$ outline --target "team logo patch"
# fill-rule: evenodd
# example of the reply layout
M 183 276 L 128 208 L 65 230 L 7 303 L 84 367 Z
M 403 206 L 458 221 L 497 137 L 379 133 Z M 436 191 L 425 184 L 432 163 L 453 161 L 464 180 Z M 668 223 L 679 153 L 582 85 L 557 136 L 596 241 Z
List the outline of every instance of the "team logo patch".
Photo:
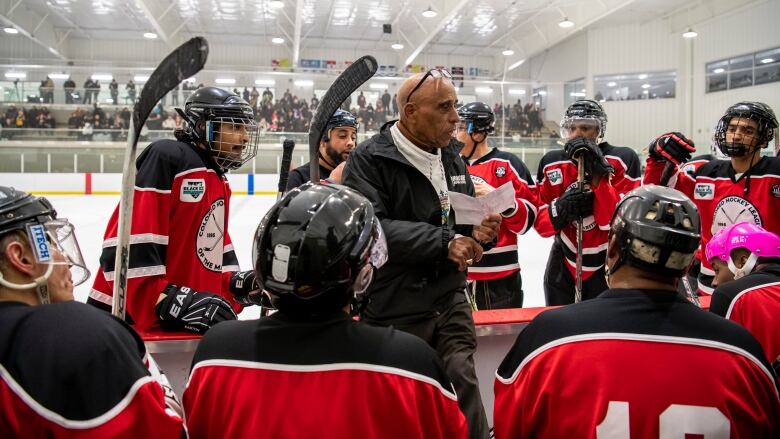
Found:
M 562 183 L 563 181 L 562 173 L 559 169 L 556 169 L 549 171 L 546 173 L 547 177 L 550 182 L 551 185 L 558 185 Z
M 717 205 L 715 209 L 711 231 L 713 235 L 721 229 L 730 225 L 742 222 L 749 222 L 757 225 L 762 226 L 763 222 L 759 211 L 750 201 L 738 196 L 729 196 L 722 199 Z
M 498 166 L 495 171 L 495 175 L 500 178 L 506 175 L 506 168 L 503 166 Z
M 225 212 L 225 201 L 221 199 L 214 201 L 202 219 L 197 233 L 196 242 L 196 248 L 197 256 L 203 266 L 209 270 L 221 273 L 222 269 L 224 242 Z
M 714 184 L 710 183 L 696 183 L 694 190 L 694 199 L 707 200 L 712 200 L 714 197 Z
M 199 202 L 205 192 L 205 179 L 184 179 L 181 186 L 180 201 L 185 202 Z
M 778 184 L 772 186 L 771 191 L 772 195 L 776 198 L 780 198 L 780 184 Z
M 451 178 L 452 185 L 464 185 L 466 184 L 465 175 L 452 175 Z

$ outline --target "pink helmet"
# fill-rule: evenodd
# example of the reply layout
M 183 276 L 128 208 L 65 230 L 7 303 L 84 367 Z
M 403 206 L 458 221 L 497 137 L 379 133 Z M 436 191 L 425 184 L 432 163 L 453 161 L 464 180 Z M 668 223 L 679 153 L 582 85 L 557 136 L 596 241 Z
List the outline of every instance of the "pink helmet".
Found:
M 705 255 L 708 261 L 717 258 L 727 263 L 730 270 L 736 274 L 737 269 L 730 256 L 733 249 L 744 248 L 752 253 L 742 270 L 739 277 L 750 273 L 754 267 L 758 257 L 765 257 L 780 258 L 780 237 L 753 223 L 747 222 L 741 222 L 723 228 L 716 233 L 707 244 L 705 251 Z

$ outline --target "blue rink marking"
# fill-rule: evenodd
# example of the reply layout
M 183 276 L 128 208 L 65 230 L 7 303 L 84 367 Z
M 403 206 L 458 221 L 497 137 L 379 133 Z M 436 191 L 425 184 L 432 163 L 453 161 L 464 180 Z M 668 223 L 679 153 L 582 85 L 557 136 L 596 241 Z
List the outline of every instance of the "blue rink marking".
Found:
M 250 195 L 254 195 L 254 174 L 249 173 L 248 175 L 247 173 L 247 194 Z

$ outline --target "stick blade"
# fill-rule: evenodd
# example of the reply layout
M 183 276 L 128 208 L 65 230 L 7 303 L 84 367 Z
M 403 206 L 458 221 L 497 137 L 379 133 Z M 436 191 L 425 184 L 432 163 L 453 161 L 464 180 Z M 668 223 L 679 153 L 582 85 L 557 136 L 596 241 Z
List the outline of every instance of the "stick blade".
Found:
M 309 136 L 309 150 L 312 170 L 311 175 L 311 181 L 319 182 L 318 151 L 320 141 L 324 134 L 324 130 L 328 121 L 335 112 L 350 95 L 375 74 L 378 68 L 377 60 L 373 56 L 367 55 L 360 58 L 345 69 L 336 79 L 323 97 L 310 125 Z
M 168 55 L 158 66 L 150 76 L 141 92 L 139 99 L 134 108 L 134 128 L 139 132 L 153 108 L 166 94 L 176 87 L 184 80 L 199 72 L 204 66 L 208 57 L 209 47 L 205 37 L 194 37 L 180 46 Z

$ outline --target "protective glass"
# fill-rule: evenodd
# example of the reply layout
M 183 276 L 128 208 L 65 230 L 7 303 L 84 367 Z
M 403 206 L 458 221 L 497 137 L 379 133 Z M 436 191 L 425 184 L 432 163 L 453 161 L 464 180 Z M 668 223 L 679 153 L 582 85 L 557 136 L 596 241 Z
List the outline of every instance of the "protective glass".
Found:
M 87 268 L 75 234 L 74 226 L 65 218 L 50 220 L 42 224 L 32 223 L 27 225 L 27 235 L 36 258 L 37 262 L 51 264 L 67 264 L 71 272 L 74 286 L 80 285 L 89 278 L 90 273 Z M 64 256 L 66 260 L 58 260 L 52 252 L 52 249 L 56 249 Z
M 565 117 L 560 121 L 560 135 L 562 139 L 571 139 L 577 137 L 583 137 L 585 132 L 591 132 L 595 133 L 597 138 L 601 138 L 601 124 L 599 120 L 595 118 Z
M 434 79 L 442 77 L 448 79 L 452 81 L 452 74 L 445 69 L 431 69 L 425 74 L 412 90 L 407 97 L 406 103 L 409 103 L 412 96 L 422 85 L 428 77 L 433 77 Z
M 251 118 L 225 117 L 217 117 L 207 122 L 207 136 L 212 153 L 216 163 L 223 169 L 237 169 L 256 155 L 259 138 L 258 124 Z

